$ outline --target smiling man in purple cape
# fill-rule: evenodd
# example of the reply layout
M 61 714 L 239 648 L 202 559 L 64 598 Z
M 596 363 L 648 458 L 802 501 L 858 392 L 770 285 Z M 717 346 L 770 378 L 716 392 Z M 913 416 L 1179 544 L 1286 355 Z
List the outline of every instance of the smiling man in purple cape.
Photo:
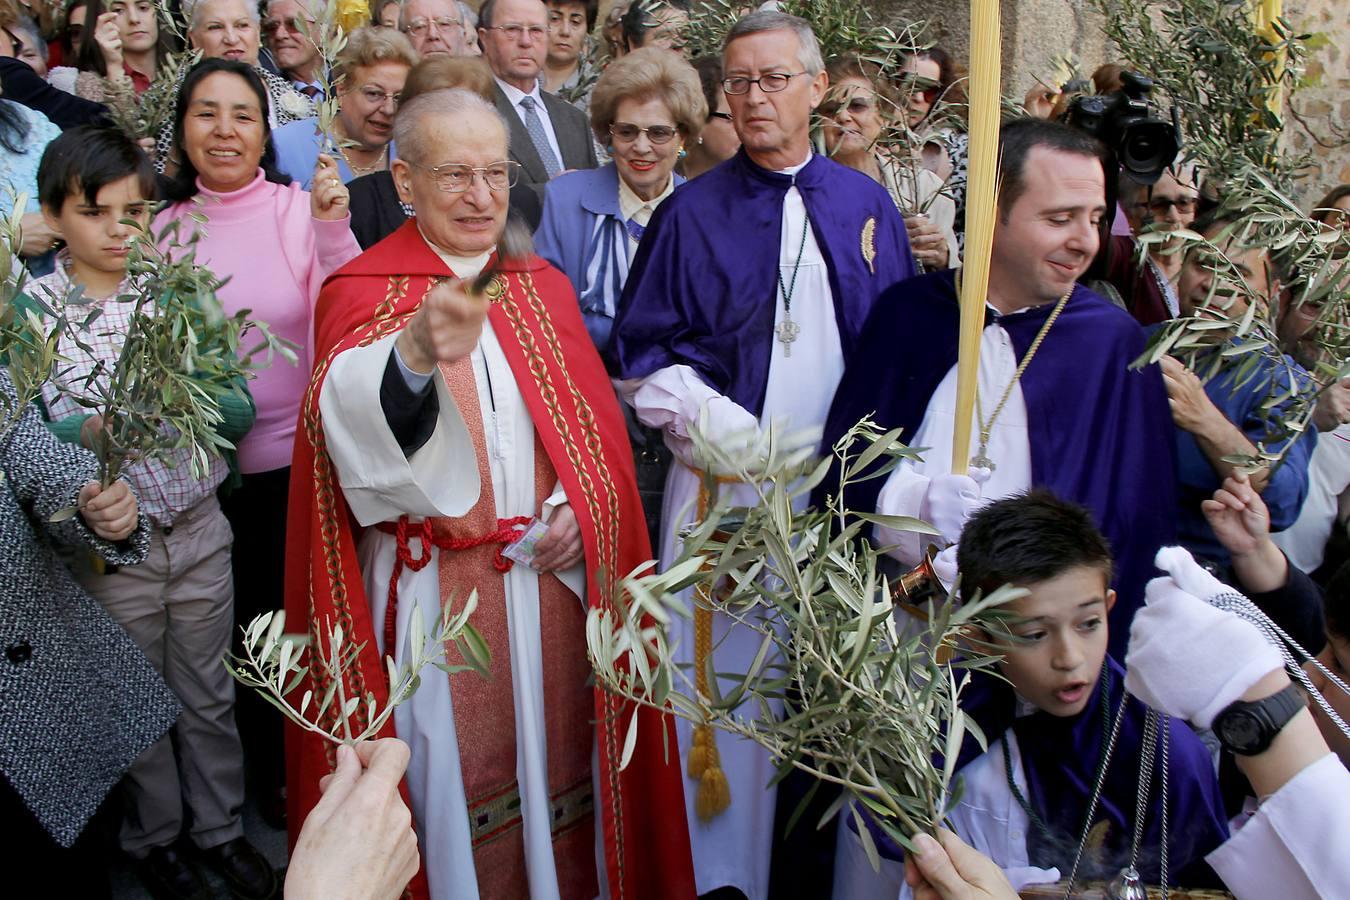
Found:
M 1176 491 L 1169 408 L 1158 367 L 1128 370 L 1145 346 L 1145 334 L 1129 315 L 1075 282 L 1096 254 L 1105 194 L 1099 147 L 1093 139 L 1066 126 L 1026 118 L 1004 126 L 1001 135 L 1001 193 L 992 254 L 986 321 L 981 340 L 978 393 L 970 452 L 974 477 L 951 474 L 959 311 L 952 274 L 939 272 L 898 285 L 882 297 L 866 326 L 862 345 L 851 357 L 826 426 L 824 447 L 869 413 L 883 429 L 903 427 L 901 440 L 925 451 L 922 463 L 904 462 L 886 477 L 850 485 L 845 499 L 850 509 L 922 517 L 943 532 L 940 540 L 878 527 L 874 537 L 907 566 L 916 565 L 930 539 L 940 547 L 957 542 L 967 516 L 987 502 L 1040 485 L 1091 510 L 1116 559 L 1118 601 L 1110 614 L 1112 653 L 1122 659 L 1133 613 L 1141 604 L 1156 549 L 1174 540 Z M 939 574 L 954 574 L 954 547 L 939 556 Z
M 688 432 L 704 415 L 704 434 L 721 445 L 754 439 L 773 422 L 792 430 L 822 427 L 848 354 L 860 346 L 864 324 L 882 290 L 915 273 L 903 222 L 885 189 L 864 175 L 812 154 L 809 139 L 811 111 L 822 100 L 828 82 L 816 40 L 805 21 L 777 12 L 755 12 L 736 23 L 724 46 L 725 91 L 743 148 L 737 156 L 677 190 L 656 212 L 643 237 L 616 315 L 613 350 L 625 397 L 645 425 L 660 429 L 676 459 L 666 485 L 662 517 L 661 561 L 667 565 L 679 554 L 678 529 L 696 513 L 702 480 Z M 768 786 L 776 771 L 767 753 L 753 743 L 723 734 L 699 733 L 700 756 L 716 760 L 706 767 L 698 763 L 684 782 L 698 892 L 731 886 L 753 900 L 767 897 L 777 791 Z M 677 620 L 672 637 L 680 661 L 705 671 L 694 648 L 700 628 L 718 672 L 746 672 L 759 647 L 760 634 L 716 614 Z M 709 805 L 709 768 L 724 776 L 731 801 Z M 689 724 L 676 723 L 682 756 L 687 758 L 694 739 Z M 734 502 L 754 502 L 744 485 L 726 485 L 720 490 Z M 752 701 L 740 712 L 748 717 L 759 714 Z

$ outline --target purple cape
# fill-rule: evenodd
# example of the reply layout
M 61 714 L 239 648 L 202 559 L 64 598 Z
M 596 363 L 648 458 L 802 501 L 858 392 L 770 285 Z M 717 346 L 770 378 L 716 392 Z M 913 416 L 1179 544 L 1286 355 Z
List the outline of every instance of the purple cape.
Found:
M 793 183 L 798 187 L 827 267 L 845 359 L 853 352 L 875 299 L 887 288 L 915 273 L 904 223 L 886 190 L 867 176 L 817 155 L 794 177 L 759 168 L 743 151 L 673 193 L 656 211 L 639 246 L 616 315 L 612 352 L 620 378 L 638 378 L 679 363 L 692 367 L 708 384 L 757 416 L 761 412 L 767 384 L 777 292 L 783 200 Z M 869 221 L 874 252 L 871 268 L 862 250 Z
M 1175 542 L 1176 492 L 1173 427 L 1159 368 L 1127 369 L 1145 348 L 1145 331 L 1126 313 L 1079 285 L 1020 380 L 1028 417 L 1033 484 L 1087 507 L 1112 546 L 1118 600 L 1110 614 L 1111 654 L 1123 659 L 1133 612 L 1142 604 L 1144 584 L 1154 575 L 1153 558 L 1158 548 Z M 931 397 L 958 357 L 959 311 L 952 271 L 921 276 L 895 286 L 880 297 L 855 354 L 850 356 L 825 429 L 823 447 L 829 447 L 865 415 L 871 414 L 882 429 L 903 428 L 902 441 L 918 432 Z M 1053 307 L 1048 304 L 1000 317 L 1020 361 Z M 850 485 L 846 502 L 851 509 L 873 511 L 885 479 L 875 478 Z M 821 490 L 837 491 L 837 475 L 831 475 Z
M 1062 719 L 1040 711 L 1017 719 L 1012 725 L 1021 752 L 1031 806 L 1050 829 L 1049 837 L 1033 824 L 1028 833 L 1028 857 L 1034 866 L 1059 866 L 1063 877 L 1068 878 L 1097 775 L 1102 749 L 1109 735 L 1109 724 L 1103 729 L 1101 698 L 1106 679 L 1100 678 L 1082 714 Z M 1183 721 L 1169 719 L 1168 852 L 1169 884 L 1193 887 L 1220 886 L 1202 859 L 1230 836 L 1216 773 L 1207 748 Z M 1088 857 L 1080 868 L 1080 878 L 1110 880 L 1127 864 L 1133 831 L 1147 706 L 1130 697 L 1093 823 L 1110 822 L 1094 866 Z M 1138 865 L 1147 884 L 1159 884 L 1161 833 L 1161 741 L 1155 745 L 1155 765 Z M 1124 670 L 1108 657 L 1102 671 L 1111 673 L 1107 718 L 1112 722 L 1124 695 Z M 1007 711 L 1012 709 L 1011 689 L 1003 685 Z
M 1016 697 L 1009 683 L 989 675 L 979 674 L 961 704 L 992 743 L 1012 729 L 1016 736 L 1028 789 L 1025 799 L 1049 832 L 1044 832 L 1032 821 L 1026 838 L 1030 865 L 1059 868 L 1062 878 L 1068 879 L 1096 781 L 1103 747 L 1123 699 L 1128 702 L 1092 825 L 1099 833 L 1091 838 L 1077 877 L 1081 880 L 1111 880 L 1127 865 L 1133 832 L 1147 706 L 1124 693 L 1124 670 L 1108 656 L 1084 711 L 1073 717 L 1056 717 L 1041 711 L 1015 719 Z M 1229 838 L 1229 831 L 1216 772 L 1206 747 L 1184 722 L 1169 719 L 1169 780 L 1167 802 L 1169 884 L 1197 888 L 1222 886 L 1203 858 Z M 1138 865 L 1147 884 L 1160 884 L 1162 744 L 1158 741 Z M 868 815 L 865 820 L 884 857 L 903 860 L 903 851 Z M 969 734 L 962 747 L 957 774 L 984 751 Z M 1107 671 L 1111 676 L 1104 710 L 1102 706 Z M 1100 823 L 1109 823 L 1103 834 Z

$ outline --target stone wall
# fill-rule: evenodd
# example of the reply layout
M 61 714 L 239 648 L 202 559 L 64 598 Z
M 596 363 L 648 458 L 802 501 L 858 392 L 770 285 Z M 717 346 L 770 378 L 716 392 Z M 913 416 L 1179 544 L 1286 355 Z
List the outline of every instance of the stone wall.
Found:
M 1350 18 L 1347 14 L 1346 0 L 1295 0 L 1286 4 L 1286 16 L 1301 30 L 1326 33 L 1328 45 L 1315 52 L 1306 72 L 1321 83 L 1304 89 L 1295 96 L 1294 106 L 1314 135 L 1326 142 L 1350 140 Z M 1301 152 L 1311 151 L 1316 161 L 1316 168 L 1307 180 L 1302 194 L 1305 202 L 1314 203 L 1336 184 L 1350 183 L 1350 145 L 1326 147 L 1311 138 L 1306 130 L 1296 124 L 1287 131 L 1291 146 Z

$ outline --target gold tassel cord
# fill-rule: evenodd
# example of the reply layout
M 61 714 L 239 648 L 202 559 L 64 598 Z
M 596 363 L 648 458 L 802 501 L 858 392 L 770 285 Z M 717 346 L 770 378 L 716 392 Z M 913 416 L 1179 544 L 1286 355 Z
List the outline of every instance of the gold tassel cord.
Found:
M 715 731 L 709 723 L 694 726 L 691 746 L 687 756 L 687 775 L 700 781 L 695 806 L 700 821 L 709 821 L 726 810 L 730 803 L 729 783 L 721 766 Z M 711 606 L 712 588 L 706 582 L 695 587 L 694 623 L 695 627 L 695 685 L 699 697 L 710 697 L 709 662 L 712 655 L 712 637 L 713 611 Z M 702 477 L 697 502 L 697 521 L 704 521 L 712 504 L 707 478 Z M 729 483 L 735 479 L 718 479 L 718 483 Z M 705 563 L 704 571 L 712 567 Z
M 997 155 L 1000 119 L 1000 77 L 1001 49 L 999 6 L 996 0 L 971 0 L 971 39 L 969 86 L 969 142 L 964 265 L 957 279 L 961 313 L 958 364 L 957 393 L 951 472 L 962 475 L 968 471 L 978 374 L 980 344 L 987 294 L 996 204 Z

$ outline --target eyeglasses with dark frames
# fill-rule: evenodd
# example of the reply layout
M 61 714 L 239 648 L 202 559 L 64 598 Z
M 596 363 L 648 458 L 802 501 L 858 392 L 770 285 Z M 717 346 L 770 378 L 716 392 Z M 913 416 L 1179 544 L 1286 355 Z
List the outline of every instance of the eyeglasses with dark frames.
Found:
M 761 91 L 768 93 L 781 92 L 788 87 L 791 79 L 808 73 L 804 71 L 793 73 L 783 73 L 775 72 L 765 73 L 757 78 L 750 78 L 742 76 L 736 76 L 725 78 L 722 83 L 725 93 L 729 95 L 743 95 L 749 92 L 751 85 L 758 85 Z

